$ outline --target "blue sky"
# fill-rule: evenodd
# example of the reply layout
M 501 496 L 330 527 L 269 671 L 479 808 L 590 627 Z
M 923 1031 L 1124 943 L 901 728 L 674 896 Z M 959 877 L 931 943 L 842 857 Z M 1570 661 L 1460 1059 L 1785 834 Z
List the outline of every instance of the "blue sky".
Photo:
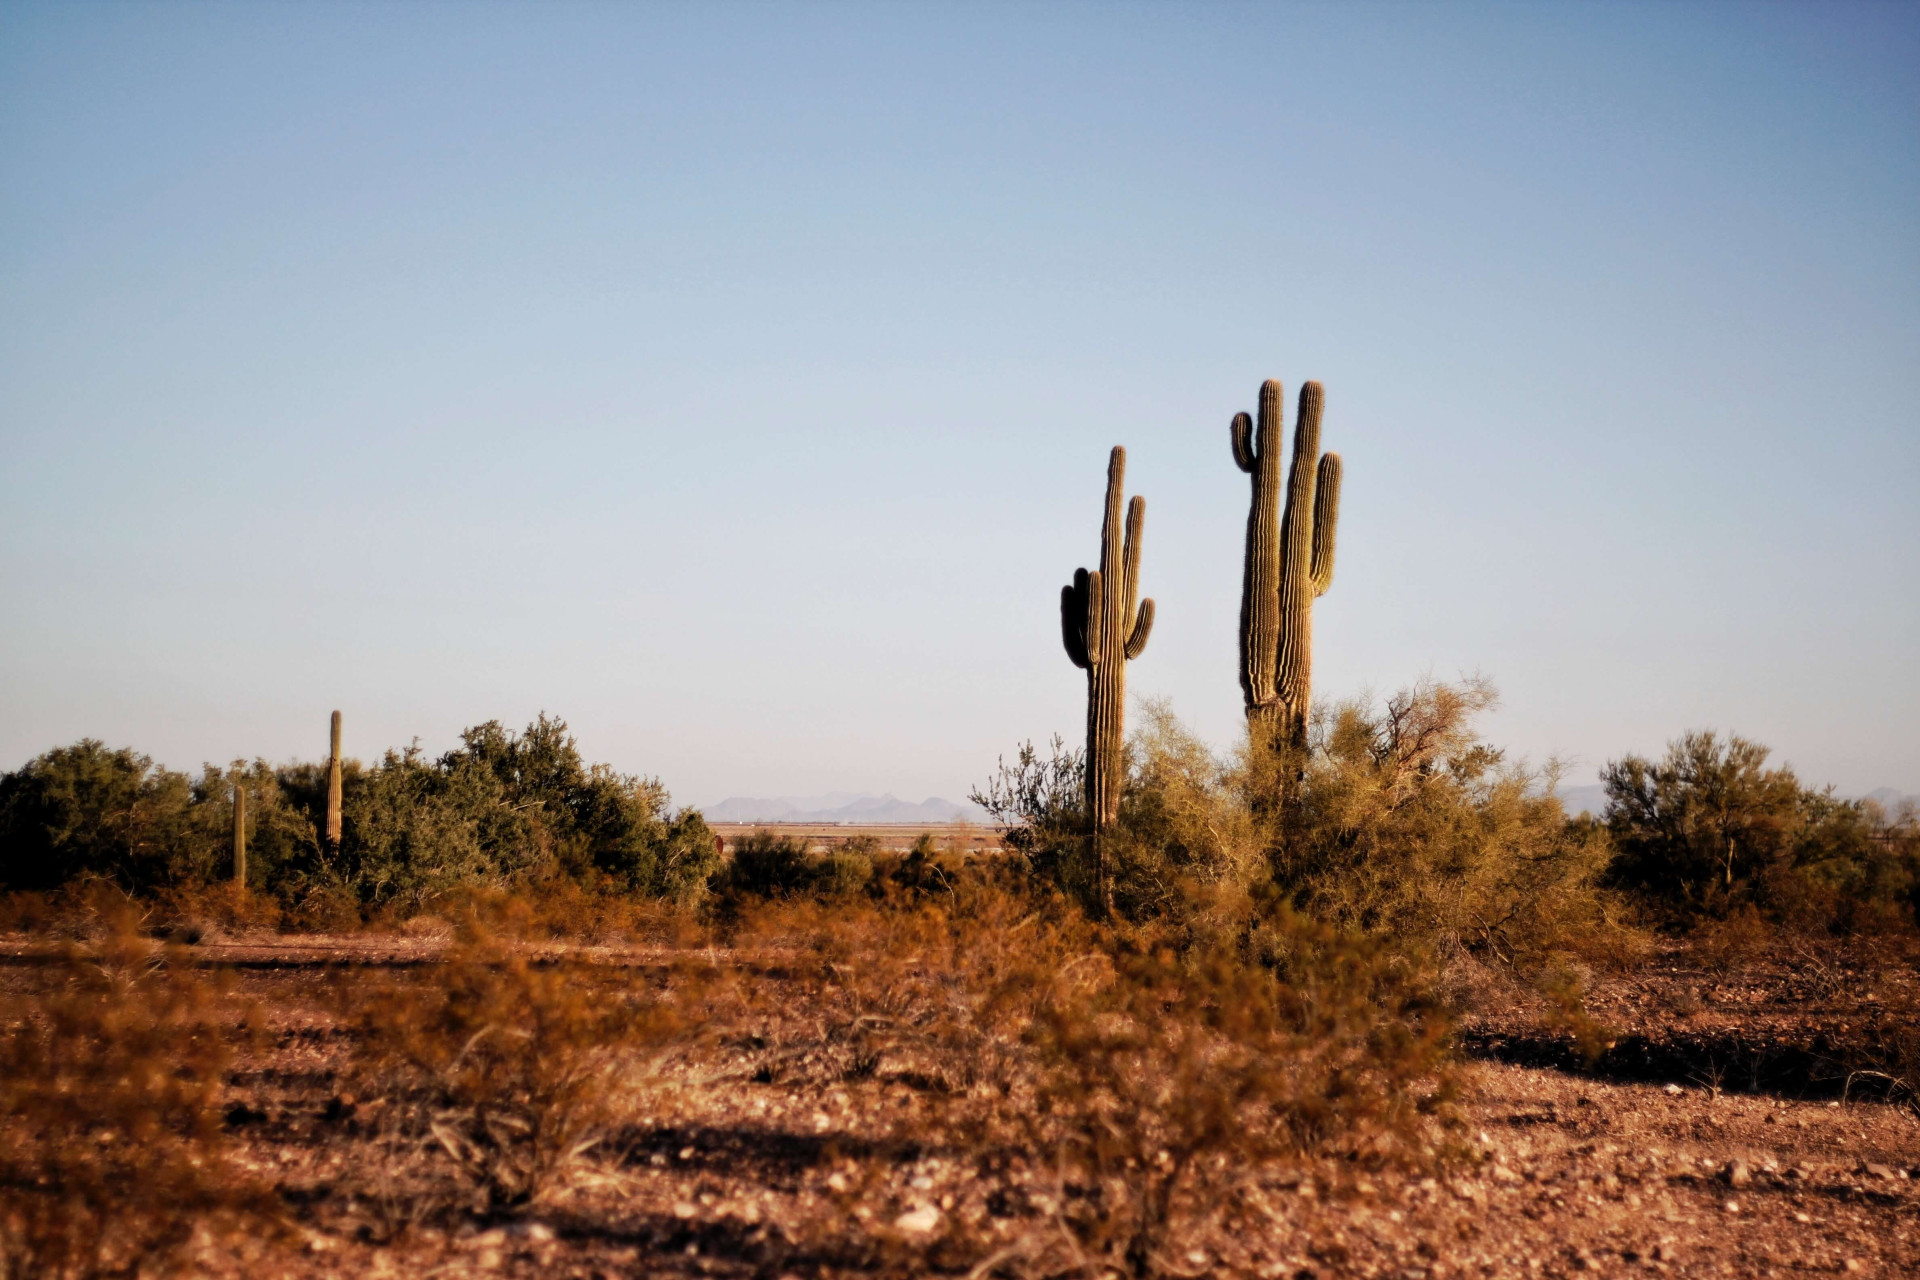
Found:
M 1920 7 L 1888 6 L 11 5 L 0 14 L 0 767 L 87 734 L 173 763 L 321 754 L 329 709 L 345 710 L 349 752 L 449 744 L 463 724 L 563 714 L 590 756 L 660 776 L 681 800 L 843 789 L 957 797 L 1018 739 L 1078 731 L 1083 683 L 1058 646 L 1057 588 L 1096 553 L 1105 452 L 1123 442 L 1148 513 L 1142 582 L 1160 621 L 1129 682 L 1225 748 L 1240 725 L 1234 642 L 1246 481 L 1230 461 L 1225 424 L 1267 377 L 1326 384 L 1325 442 L 1347 461 L 1337 580 L 1317 609 L 1316 692 L 1330 697 L 1477 669 L 1503 690 L 1489 736 L 1535 761 L 1558 753 L 1582 782 L 1605 760 L 1704 726 L 1756 736 L 1813 782 L 1920 789 Z

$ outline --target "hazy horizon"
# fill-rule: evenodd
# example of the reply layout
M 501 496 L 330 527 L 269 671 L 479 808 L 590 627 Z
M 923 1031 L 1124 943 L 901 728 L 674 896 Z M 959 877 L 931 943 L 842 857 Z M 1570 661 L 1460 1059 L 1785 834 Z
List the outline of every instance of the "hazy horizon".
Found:
M 1910 5 L 1325 6 L 14 6 L 0 20 L 0 769 L 87 735 L 172 764 L 323 755 L 329 710 L 344 710 L 348 754 L 451 746 L 464 725 L 563 715 L 589 758 L 660 777 L 682 803 L 842 791 L 961 800 L 1019 740 L 1080 736 L 1084 682 L 1060 649 L 1058 587 L 1095 556 L 1106 449 L 1129 447 L 1128 491 L 1148 498 L 1142 589 L 1160 605 L 1153 641 L 1128 676 L 1224 751 L 1241 723 L 1234 654 L 1247 482 L 1229 458 L 1226 424 L 1268 378 L 1327 386 L 1324 444 L 1346 460 L 1336 580 L 1315 610 L 1317 697 L 1481 671 L 1502 691 L 1488 738 L 1587 783 L 1602 762 L 1706 727 L 1761 740 L 1811 784 L 1920 791 L 1920 10 Z

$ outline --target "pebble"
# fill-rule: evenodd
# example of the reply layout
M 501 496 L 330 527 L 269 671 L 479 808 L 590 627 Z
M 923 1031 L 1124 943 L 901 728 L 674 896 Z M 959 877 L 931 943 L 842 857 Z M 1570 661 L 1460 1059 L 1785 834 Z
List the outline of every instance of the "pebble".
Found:
M 1728 1184 L 1734 1186 L 1744 1186 L 1751 1182 L 1751 1171 L 1748 1165 L 1743 1160 L 1733 1160 L 1726 1165 L 1723 1174 Z
M 931 1205 L 924 1205 L 900 1215 L 893 1224 L 896 1229 L 912 1234 L 929 1234 L 938 1228 L 942 1220 L 942 1215 L 939 1209 Z

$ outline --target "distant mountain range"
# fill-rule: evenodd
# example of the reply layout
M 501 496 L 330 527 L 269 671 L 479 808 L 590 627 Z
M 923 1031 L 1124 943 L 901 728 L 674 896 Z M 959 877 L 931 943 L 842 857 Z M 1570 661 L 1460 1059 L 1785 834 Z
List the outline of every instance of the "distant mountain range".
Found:
M 890 794 L 880 796 L 842 792 L 832 792 L 817 796 L 764 798 L 730 797 L 715 805 L 701 807 L 703 815 L 711 822 L 850 823 L 893 824 L 971 822 L 990 822 L 989 816 L 976 806 L 930 797 L 918 803 L 902 800 Z
M 1582 812 L 1589 812 L 1598 818 L 1604 809 L 1606 797 L 1604 788 L 1600 783 L 1580 786 L 1562 786 L 1558 792 L 1568 816 L 1576 816 Z M 1862 798 L 1876 801 L 1891 815 L 1896 813 L 1903 802 L 1911 803 L 1920 809 L 1920 795 L 1905 794 L 1891 787 L 1882 787 L 1869 792 Z
M 917 802 L 904 801 L 890 794 L 878 796 L 863 793 L 831 792 L 823 795 L 767 798 L 732 797 L 701 809 L 708 821 L 736 823 L 862 823 L 904 825 L 915 823 L 990 822 L 989 815 L 976 806 L 933 797 Z M 1569 817 L 1587 812 L 1600 817 L 1606 801 L 1604 786 L 1597 784 L 1562 786 L 1558 792 Z M 1865 794 L 1892 814 L 1906 801 L 1920 808 L 1920 795 L 1905 794 L 1889 786 Z

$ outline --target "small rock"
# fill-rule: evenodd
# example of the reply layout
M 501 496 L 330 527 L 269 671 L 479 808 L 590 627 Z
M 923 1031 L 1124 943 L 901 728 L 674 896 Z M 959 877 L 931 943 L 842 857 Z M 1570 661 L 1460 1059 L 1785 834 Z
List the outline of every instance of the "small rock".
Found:
M 829 1189 L 836 1193 L 844 1193 L 848 1190 L 849 1184 L 843 1173 L 835 1172 L 828 1177 L 827 1182 Z
M 929 1177 L 923 1174 L 912 1179 L 910 1185 L 914 1190 L 930 1190 L 934 1185 L 933 1180 Z
M 692 1159 L 696 1152 L 695 1148 L 691 1146 L 687 1146 L 682 1148 L 678 1153 L 678 1159 L 685 1161 Z
M 537 1244 L 549 1243 L 555 1239 L 555 1231 L 544 1223 L 535 1220 L 515 1225 L 510 1233 L 516 1237 Z
M 1492 1166 L 1491 1175 L 1496 1181 L 1505 1182 L 1519 1182 L 1519 1175 L 1505 1164 L 1497 1163 Z
M 831 1125 L 831 1119 L 823 1112 L 816 1111 L 811 1118 L 814 1129 L 818 1132 L 825 1132 Z
M 1739 1201 L 1730 1199 L 1723 1203 L 1723 1211 L 1729 1214 L 1738 1214 L 1740 1211 Z
M 1191 1265 L 1198 1266 L 1204 1266 L 1207 1261 L 1207 1256 L 1203 1251 L 1197 1249 L 1188 1251 L 1186 1259 Z
M 896 1229 L 911 1234 L 929 1234 L 938 1229 L 942 1219 L 942 1213 L 933 1205 L 925 1205 L 898 1216 L 893 1224 Z
M 1864 1271 L 1865 1265 L 1860 1259 L 1848 1258 L 1843 1261 L 1843 1268 L 1846 1272 L 1853 1273 Z
M 1865 1163 L 1859 1171 L 1869 1176 L 1887 1180 L 1892 1180 L 1895 1176 L 1894 1172 L 1890 1167 L 1876 1163 Z
M 690 1202 L 681 1201 L 675 1203 L 672 1207 L 672 1212 L 675 1217 L 682 1220 L 692 1219 L 697 1211 L 696 1206 Z
M 1796 1212 L 1792 1215 L 1794 1222 L 1804 1225 L 1811 1224 L 1812 1220 L 1810 1216 L 1803 1212 Z
M 1736 1159 L 1728 1163 L 1723 1170 L 1723 1177 L 1728 1184 L 1734 1186 L 1745 1186 L 1751 1182 L 1751 1170 L 1745 1161 Z
M 1684 1091 L 1678 1084 L 1670 1083 L 1664 1086 L 1664 1092 L 1670 1095 L 1679 1095 Z

